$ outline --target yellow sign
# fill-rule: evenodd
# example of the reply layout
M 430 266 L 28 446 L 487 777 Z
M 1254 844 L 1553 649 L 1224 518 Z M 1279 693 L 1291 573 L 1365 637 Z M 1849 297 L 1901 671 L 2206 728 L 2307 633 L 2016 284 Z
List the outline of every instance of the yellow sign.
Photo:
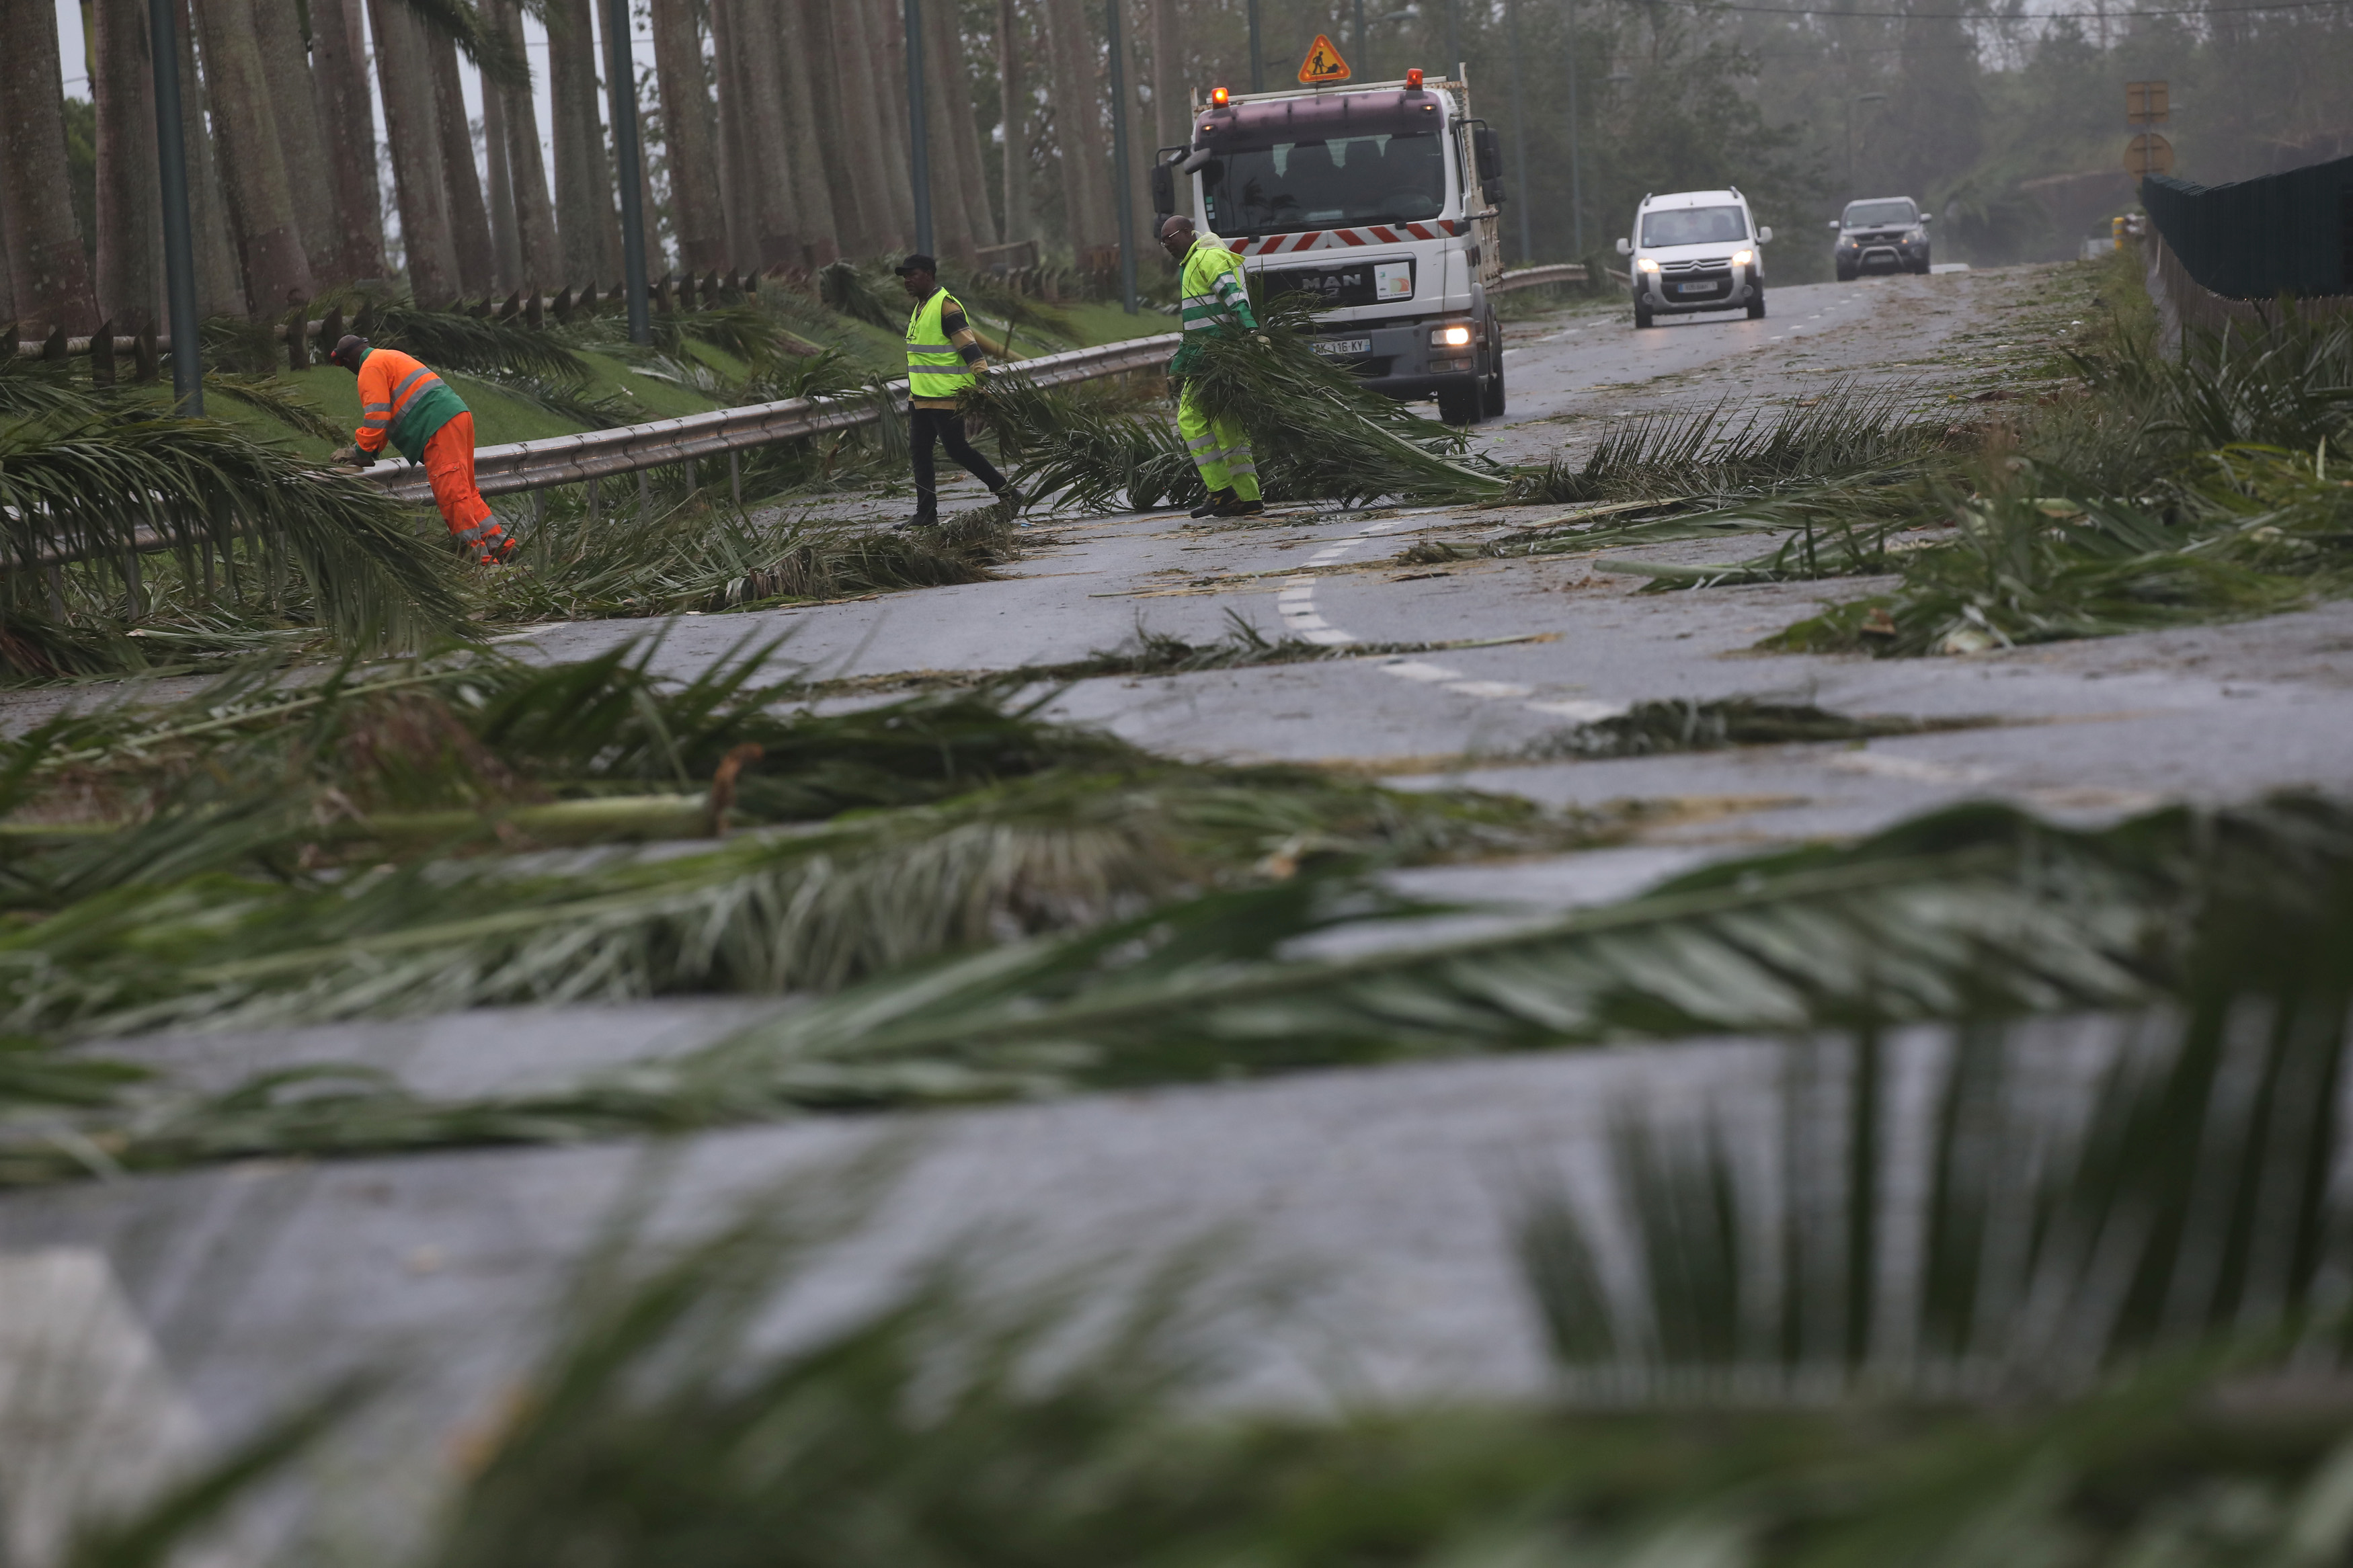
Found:
M 2173 151 L 2167 138 L 2156 132 L 2142 132 L 2135 136 L 2128 144 L 2125 156 L 2125 166 L 2128 174 L 2137 178 L 2151 174 L 2170 174 L 2174 165 Z
M 2169 83 L 2166 81 L 2134 81 L 2126 84 L 2128 122 L 2136 125 L 2160 123 L 2169 120 Z
M 1353 73 L 1327 36 L 1318 33 L 1297 74 L 1298 82 L 1314 85 L 1347 81 Z

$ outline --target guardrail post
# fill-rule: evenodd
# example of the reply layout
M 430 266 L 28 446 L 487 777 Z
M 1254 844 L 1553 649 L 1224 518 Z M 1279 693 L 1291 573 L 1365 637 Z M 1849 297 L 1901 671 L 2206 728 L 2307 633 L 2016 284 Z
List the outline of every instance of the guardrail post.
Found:
M 728 454 L 731 496 L 733 506 L 740 510 L 743 502 L 741 467 L 741 458 L 739 450 L 731 449 Z
M 640 520 L 652 510 L 650 470 L 641 469 L 638 473 L 638 495 Z
M 599 482 L 592 477 L 586 481 L 589 521 L 593 525 L 599 521 L 600 505 Z

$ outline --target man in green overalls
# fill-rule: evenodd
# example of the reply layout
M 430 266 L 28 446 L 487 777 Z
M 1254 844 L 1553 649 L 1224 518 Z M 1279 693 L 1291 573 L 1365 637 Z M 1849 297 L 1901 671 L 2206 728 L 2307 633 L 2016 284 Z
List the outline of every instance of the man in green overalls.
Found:
M 1257 331 L 1240 258 L 1211 237 L 1198 236 L 1193 218 L 1177 214 L 1164 220 L 1158 234 L 1163 247 L 1180 263 L 1183 340 L 1169 367 L 1170 377 L 1181 380 L 1199 360 L 1199 346 L 1207 333 L 1236 330 Z M 1183 384 L 1178 405 L 1178 428 L 1209 492 L 1208 500 L 1190 514 L 1196 518 L 1256 515 L 1264 511 L 1252 449 L 1240 419 L 1229 416 L 1214 421 L 1201 405 L 1193 386 Z
M 967 442 L 958 399 L 987 368 L 982 347 L 960 303 L 936 282 L 936 260 L 928 255 L 911 255 L 895 268 L 914 305 L 905 336 L 910 392 L 909 438 L 917 500 L 915 514 L 902 528 L 932 527 L 938 522 L 934 444 L 944 446 L 949 456 L 986 485 L 1012 512 L 1023 500 L 998 471 Z

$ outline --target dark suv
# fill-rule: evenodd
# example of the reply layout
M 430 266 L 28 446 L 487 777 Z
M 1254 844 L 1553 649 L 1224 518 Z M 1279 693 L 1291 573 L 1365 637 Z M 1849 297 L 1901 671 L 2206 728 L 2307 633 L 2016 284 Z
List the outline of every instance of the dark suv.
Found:
M 1860 200 L 1849 203 L 1841 218 L 1829 223 L 1838 233 L 1833 254 L 1838 279 L 1851 281 L 1861 272 L 1874 269 L 1899 270 L 1925 274 L 1930 270 L 1930 245 L 1926 231 L 1929 218 L 1909 196 Z

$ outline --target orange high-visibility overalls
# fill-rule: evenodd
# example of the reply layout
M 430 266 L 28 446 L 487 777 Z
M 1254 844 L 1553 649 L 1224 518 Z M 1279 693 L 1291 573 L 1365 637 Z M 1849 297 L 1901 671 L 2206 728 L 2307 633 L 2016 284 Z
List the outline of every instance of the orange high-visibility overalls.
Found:
M 480 562 L 505 561 L 515 549 L 476 485 L 474 465 L 475 435 L 472 416 L 451 388 L 414 356 L 389 348 L 370 348 L 357 373 L 363 419 L 354 439 L 363 451 L 380 454 L 389 441 L 412 461 L 423 464 L 438 505 L 452 535 Z

